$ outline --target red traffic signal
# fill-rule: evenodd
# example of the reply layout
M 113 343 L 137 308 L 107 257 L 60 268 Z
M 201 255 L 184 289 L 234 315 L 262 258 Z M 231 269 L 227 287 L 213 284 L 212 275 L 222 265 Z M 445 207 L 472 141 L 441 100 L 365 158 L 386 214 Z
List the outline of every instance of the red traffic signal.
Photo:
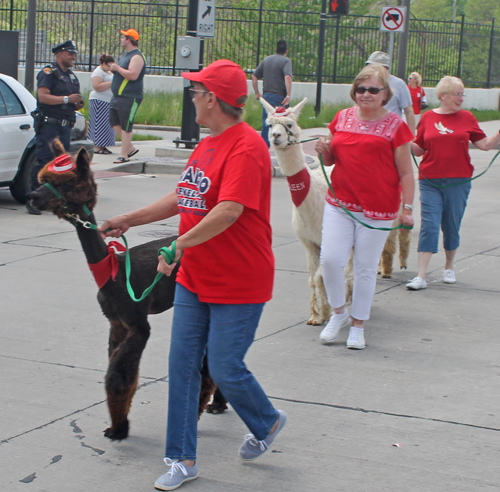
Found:
M 347 15 L 349 12 L 349 0 L 330 0 L 329 5 L 329 14 L 338 15 Z

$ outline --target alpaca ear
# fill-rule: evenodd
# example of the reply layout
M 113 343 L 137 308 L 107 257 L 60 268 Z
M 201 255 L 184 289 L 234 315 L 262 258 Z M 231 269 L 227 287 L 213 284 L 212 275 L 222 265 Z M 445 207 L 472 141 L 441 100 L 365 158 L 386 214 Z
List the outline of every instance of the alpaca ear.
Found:
M 66 153 L 66 152 L 63 145 L 59 139 L 60 138 L 55 138 L 50 145 L 53 153 L 54 157 L 57 157 L 61 155 Z
M 79 151 L 77 155 L 76 161 L 78 173 L 83 179 L 87 179 L 90 174 L 90 168 L 89 155 L 86 149 L 83 146 Z
M 269 116 L 273 115 L 275 111 L 275 108 L 269 103 L 263 98 L 265 97 L 260 97 L 260 99 L 259 100 L 263 107 L 266 111 L 268 115 Z
M 292 108 L 291 107 L 290 112 L 294 114 L 297 119 L 300 113 L 307 101 L 307 97 L 305 97 L 301 102 Z

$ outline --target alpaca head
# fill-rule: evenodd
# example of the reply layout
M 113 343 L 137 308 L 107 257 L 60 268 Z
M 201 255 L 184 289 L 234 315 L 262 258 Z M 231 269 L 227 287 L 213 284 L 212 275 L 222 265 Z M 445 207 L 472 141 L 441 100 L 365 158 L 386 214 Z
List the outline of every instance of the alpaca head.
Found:
M 295 143 L 299 143 L 300 132 L 301 130 L 297 123 L 300 112 L 307 101 L 305 97 L 300 103 L 293 107 L 285 109 L 281 107 L 275 108 L 271 105 L 262 97 L 259 100 L 266 111 L 268 116 L 265 122 L 270 126 L 269 135 L 269 140 L 275 149 L 283 149 Z
M 97 200 L 97 188 L 90 168 L 89 155 L 85 149 L 81 148 L 75 158 L 66 153 L 62 143 L 56 138 L 53 143 L 52 148 L 55 159 L 44 166 L 38 175 L 38 181 L 43 184 L 30 195 L 35 207 L 41 210 L 50 210 L 60 218 L 67 218 L 68 214 L 77 214 L 81 216 L 88 216 L 84 211 L 84 205 L 92 212 Z M 44 184 L 49 183 L 63 199 L 59 197 Z

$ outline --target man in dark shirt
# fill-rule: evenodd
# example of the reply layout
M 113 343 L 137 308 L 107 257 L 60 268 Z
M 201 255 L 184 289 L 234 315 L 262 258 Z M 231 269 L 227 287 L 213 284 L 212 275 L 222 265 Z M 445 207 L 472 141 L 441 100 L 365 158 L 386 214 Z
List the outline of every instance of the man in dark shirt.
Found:
M 288 52 L 287 44 L 285 40 L 279 40 L 276 49 L 276 54 L 266 57 L 257 67 L 252 76 L 252 85 L 257 99 L 264 97 L 265 100 L 275 107 L 280 106 L 288 107 L 291 99 L 292 73 L 292 66 L 291 62 L 286 56 Z M 265 122 L 267 114 L 263 108 L 261 134 L 269 149 L 270 146 L 269 139 L 269 128 Z M 259 93 L 258 86 L 258 80 L 263 79 L 263 96 Z
M 110 63 L 110 69 L 114 74 L 111 88 L 113 93 L 110 105 L 110 124 L 121 138 L 122 143 L 120 155 L 113 163 L 123 163 L 128 162 L 130 158 L 139 151 L 132 146 L 132 129 L 135 116 L 143 98 L 143 80 L 146 69 L 145 58 L 138 48 L 139 33 L 133 29 L 128 29 L 127 31 L 121 30 L 122 36 L 120 42 L 126 53 L 120 58 L 119 63 Z
M 80 92 L 80 87 L 78 79 L 71 69 L 75 63 L 77 51 L 74 41 L 69 40 L 53 48 L 51 52 L 55 53 L 56 61 L 50 65 L 45 66 L 37 75 L 37 106 L 38 114 L 35 118 L 36 144 L 37 162 L 33 169 L 31 177 L 31 192 L 39 187 L 38 174 L 45 164 L 53 159 L 51 144 L 55 138 L 59 138 L 65 149 L 69 151 L 71 130 L 76 119 L 75 112 L 84 106 L 84 102 Z M 35 215 L 40 215 L 41 211 L 35 208 L 29 199 L 26 206 L 29 213 Z

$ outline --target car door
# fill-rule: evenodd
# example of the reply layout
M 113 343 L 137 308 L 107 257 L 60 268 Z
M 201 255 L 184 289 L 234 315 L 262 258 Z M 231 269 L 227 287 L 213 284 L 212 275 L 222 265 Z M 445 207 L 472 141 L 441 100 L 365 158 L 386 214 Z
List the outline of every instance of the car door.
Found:
M 20 161 L 26 147 L 34 135 L 33 124 L 33 120 L 28 109 L 4 79 L 0 79 L 0 182 L 7 182 L 13 179 L 17 172 Z

